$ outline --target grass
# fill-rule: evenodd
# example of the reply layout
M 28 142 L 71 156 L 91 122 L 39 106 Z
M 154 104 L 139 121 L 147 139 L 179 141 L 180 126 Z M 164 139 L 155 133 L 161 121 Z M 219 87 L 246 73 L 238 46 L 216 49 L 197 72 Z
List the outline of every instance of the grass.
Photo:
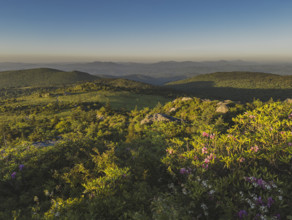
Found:
M 70 103 L 74 102 L 83 103 L 100 103 L 104 104 L 109 103 L 113 109 L 121 109 L 132 110 L 137 107 L 137 109 L 142 109 L 146 107 L 153 108 L 159 103 L 164 104 L 172 99 L 156 95 L 137 94 L 126 91 L 93 91 L 95 92 L 74 93 L 76 94 L 58 96 L 58 101 L 61 103 Z M 53 104 L 57 102 L 57 97 L 36 97 L 33 95 L 28 96 L 23 96 L 16 99 L 16 101 L 5 105 L 12 107 L 23 106 L 28 107 L 32 105 L 37 106 L 42 106 L 47 105 L 51 103 Z M 6 121 L 14 120 L 18 118 L 22 118 L 23 116 L 17 116 L 13 113 L 9 113 L 0 113 L 0 123 Z M 65 117 L 71 114 L 70 110 L 62 110 L 51 115 L 52 117 L 56 115 L 60 117 Z

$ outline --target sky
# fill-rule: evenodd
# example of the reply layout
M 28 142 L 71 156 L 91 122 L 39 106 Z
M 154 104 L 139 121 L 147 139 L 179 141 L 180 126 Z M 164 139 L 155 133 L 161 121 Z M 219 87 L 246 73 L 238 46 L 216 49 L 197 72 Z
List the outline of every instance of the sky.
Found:
M 149 0 L 0 0 L 0 62 L 70 62 L 97 61 L 159 61 L 174 60 L 178 61 L 189 60 L 193 61 L 222 60 L 279 61 L 292 61 L 292 0 L 286 0 Z

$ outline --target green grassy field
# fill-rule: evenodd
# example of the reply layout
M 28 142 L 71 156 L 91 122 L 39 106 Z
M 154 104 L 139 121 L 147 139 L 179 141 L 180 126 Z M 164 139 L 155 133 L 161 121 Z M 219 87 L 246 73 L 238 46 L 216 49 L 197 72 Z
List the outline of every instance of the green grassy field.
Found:
M 5 105 L 15 108 L 18 106 L 24 107 L 35 106 L 44 106 L 57 103 L 57 99 L 60 104 L 67 104 L 76 102 L 81 103 L 99 103 L 104 104 L 109 103 L 113 109 L 119 109 L 132 110 L 136 108 L 141 109 L 145 107 L 153 108 L 159 103 L 164 104 L 171 99 L 157 95 L 152 95 L 140 94 L 132 93 L 128 91 L 104 91 L 94 91 L 78 93 L 73 93 L 69 95 L 61 95 L 53 97 L 37 97 L 34 95 L 27 96 L 23 96 L 18 98 L 13 102 Z M 7 121 L 11 120 L 16 118 L 15 114 L 11 114 L 7 113 L 0 113 L 0 122 Z M 55 115 L 63 117 L 70 114 L 70 110 L 61 110 L 52 115 L 52 117 Z M 22 115 L 18 117 L 23 117 Z

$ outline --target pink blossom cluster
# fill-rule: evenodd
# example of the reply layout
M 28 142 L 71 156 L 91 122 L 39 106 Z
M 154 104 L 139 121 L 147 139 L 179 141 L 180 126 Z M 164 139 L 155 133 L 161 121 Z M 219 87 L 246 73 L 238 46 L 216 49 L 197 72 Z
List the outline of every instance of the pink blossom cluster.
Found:
M 211 160 L 215 159 L 217 157 L 212 153 L 206 157 L 204 161 L 204 164 L 201 166 L 206 169 L 208 168 L 208 164 L 209 164 Z
M 213 139 L 215 138 L 215 134 L 210 134 L 206 132 L 203 132 L 202 135 L 204 137 L 208 137 L 206 138 L 210 137 L 208 138 Z
M 253 146 L 255 147 L 251 147 L 251 151 L 258 152 L 259 148 L 258 146 Z
M 207 154 L 208 153 L 208 149 L 205 147 L 203 147 L 202 150 L 202 154 Z

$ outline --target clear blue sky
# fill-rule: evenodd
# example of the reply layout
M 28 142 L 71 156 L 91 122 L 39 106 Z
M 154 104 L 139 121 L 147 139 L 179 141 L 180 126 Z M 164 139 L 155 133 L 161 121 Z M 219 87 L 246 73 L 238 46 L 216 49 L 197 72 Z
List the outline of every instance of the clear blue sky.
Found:
M 48 61 L 86 61 L 101 60 L 124 61 L 190 60 L 209 60 L 230 59 L 292 61 L 292 0 L 286 0 L 134 0 L 0 0 L 0 61 L 18 61 L 25 62 Z

